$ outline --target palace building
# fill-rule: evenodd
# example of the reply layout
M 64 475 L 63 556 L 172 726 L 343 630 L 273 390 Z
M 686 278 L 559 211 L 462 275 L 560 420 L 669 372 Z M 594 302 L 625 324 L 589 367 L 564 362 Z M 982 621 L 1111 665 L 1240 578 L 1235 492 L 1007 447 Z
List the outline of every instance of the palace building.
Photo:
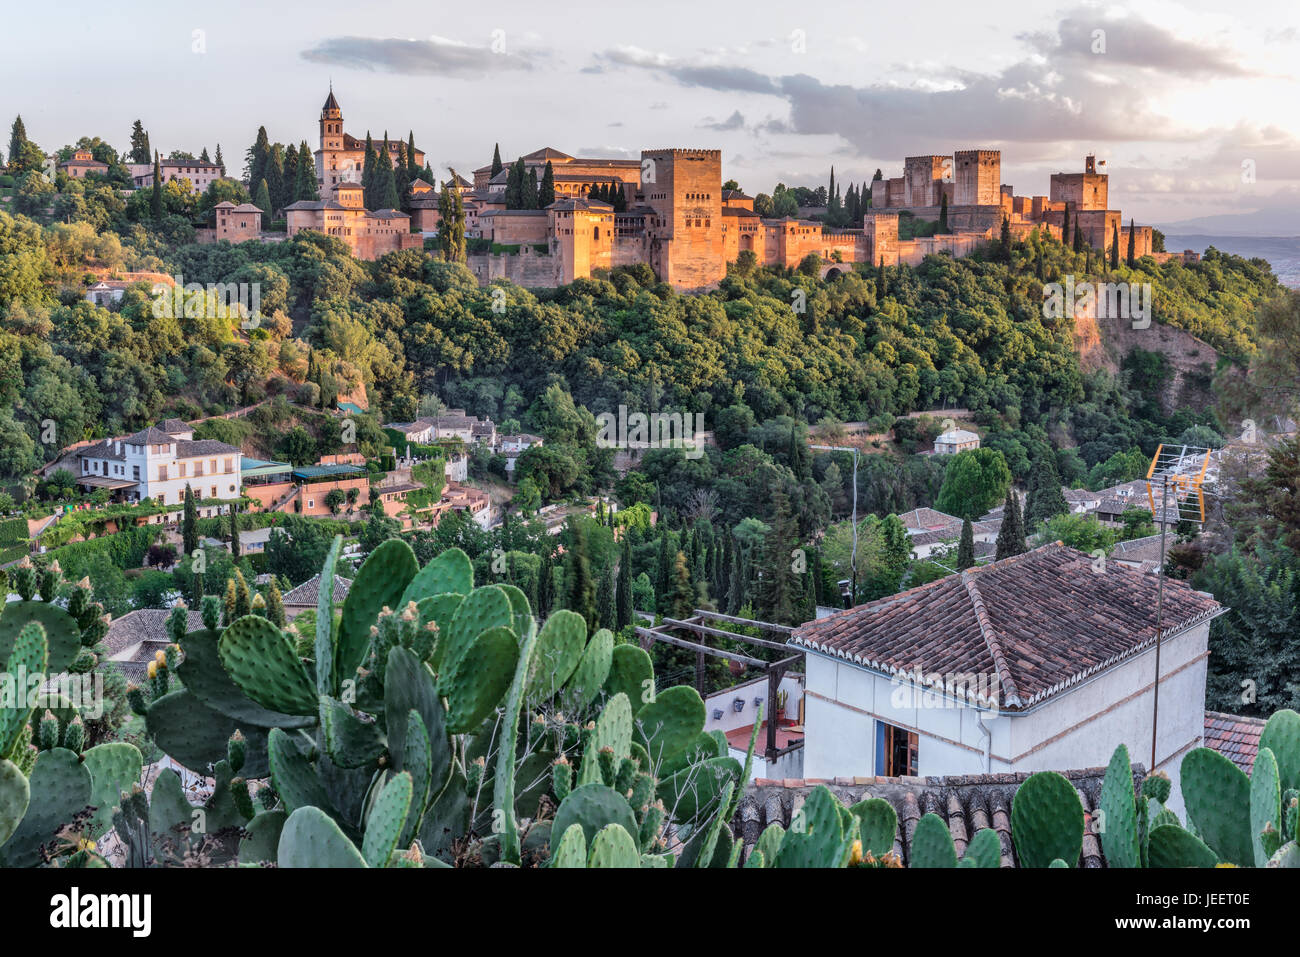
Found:
M 320 147 L 314 152 L 317 178 L 320 185 L 320 195 L 325 196 L 340 182 L 361 182 L 364 167 L 366 141 L 346 133 L 343 128 L 343 113 L 331 88 L 320 114 Z M 404 151 L 405 144 L 399 139 L 371 139 L 374 150 L 388 150 L 390 161 L 396 161 L 399 151 Z M 417 148 L 415 152 L 415 164 L 422 167 L 425 161 L 425 153 Z

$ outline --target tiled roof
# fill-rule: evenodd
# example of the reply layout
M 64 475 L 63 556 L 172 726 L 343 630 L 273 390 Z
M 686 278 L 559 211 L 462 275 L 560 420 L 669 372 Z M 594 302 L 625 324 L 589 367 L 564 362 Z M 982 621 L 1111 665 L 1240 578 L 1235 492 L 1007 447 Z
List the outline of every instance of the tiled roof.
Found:
M 1234 762 L 1244 772 L 1250 775 L 1258 751 L 1260 738 L 1266 723 L 1264 719 L 1246 716 L 1241 716 L 1206 710 L 1204 720 L 1204 746 L 1217 751 Z
M 321 576 L 318 574 L 287 592 L 281 597 L 284 605 L 302 605 L 315 606 L 318 600 Z M 353 580 L 336 575 L 334 581 L 333 601 L 339 604 L 347 595 Z
M 216 440 L 176 440 L 177 449 L 176 454 L 178 458 L 183 458 L 204 455 L 237 453 L 241 451 L 236 447 Z
M 907 673 L 920 666 L 926 673 L 996 675 L 1003 710 L 1022 710 L 1122 661 L 1155 642 L 1156 581 L 1113 561 L 1100 573 L 1094 572 L 1089 555 L 1053 542 L 1017 556 L 957 574 L 798 627 L 789 642 L 886 674 Z M 1164 637 L 1218 615 L 1222 608 L 1210 595 L 1192 590 L 1184 581 L 1165 581 Z
M 1159 561 L 1161 549 L 1161 535 L 1154 535 L 1120 542 L 1115 545 L 1111 555 L 1112 559 L 1135 562 Z
M 922 507 L 897 516 L 907 529 L 928 529 L 945 528 L 954 524 L 960 528 L 962 522 L 961 518 L 944 513 L 928 507 Z
M 110 658 L 144 642 L 160 642 L 164 645 L 171 642 L 164 625 L 171 613 L 171 609 L 139 609 L 127 613 L 112 621 L 103 640 Z M 200 613 L 191 609 L 188 614 L 188 630 L 197 630 L 203 627 Z M 154 657 L 151 650 L 146 658 Z
M 899 820 L 893 848 L 905 864 L 911 861 L 912 839 L 918 821 L 924 814 L 934 812 L 947 823 L 959 857 L 978 830 L 991 826 L 998 834 L 1002 849 L 1002 867 L 1017 867 L 1011 836 L 1011 806 L 1017 789 L 1030 772 L 1018 772 L 936 777 L 879 777 L 818 779 L 758 779 L 745 789 L 731 824 L 735 838 L 742 843 L 746 860 L 764 829 L 773 822 L 789 829 L 793 817 L 816 785 L 826 785 L 846 807 L 871 797 L 884 799 L 894 807 Z M 1105 768 L 1091 768 L 1061 772 L 1075 787 L 1089 818 L 1099 805 Z M 1105 866 L 1098 838 L 1090 822 L 1086 825 L 1079 866 L 1098 869 Z M 1146 774 L 1141 765 L 1134 765 L 1135 790 Z

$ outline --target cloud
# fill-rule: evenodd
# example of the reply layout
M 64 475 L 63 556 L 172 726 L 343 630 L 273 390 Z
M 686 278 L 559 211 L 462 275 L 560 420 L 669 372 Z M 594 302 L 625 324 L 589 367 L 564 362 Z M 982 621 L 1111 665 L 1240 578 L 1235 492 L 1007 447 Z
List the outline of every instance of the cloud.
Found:
M 744 128 L 745 121 L 743 116 L 738 109 L 732 113 L 726 120 L 709 122 L 701 122 L 700 127 L 706 129 L 723 132 L 741 130 Z
M 777 97 L 788 106 L 788 120 L 769 119 L 756 132 L 838 136 L 856 151 L 877 156 L 897 156 L 1008 144 L 1110 143 L 1140 140 L 1192 144 L 1208 132 L 1175 122 L 1154 107 L 1152 94 L 1167 86 L 1184 85 L 1189 78 L 1234 78 L 1254 75 L 1221 46 L 1186 39 L 1165 28 L 1136 17 L 1096 13 L 1082 7 L 1064 14 L 1053 31 L 1018 36 L 1026 51 L 1014 62 L 992 73 L 950 69 L 941 74 L 919 73 L 909 79 L 860 86 L 828 83 L 808 74 L 768 75 L 748 67 L 710 60 L 689 59 L 623 45 L 596 56 L 599 70 L 635 69 L 651 72 L 683 86 L 728 93 Z M 1095 29 L 1104 30 L 1105 53 L 1093 53 Z
M 470 45 L 462 42 L 434 36 L 426 40 L 343 36 L 324 39 L 314 47 L 301 53 L 302 58 L 310 62 L 382 72 L 413 75 L 435 75 L 460 78 L 481 78 L 497 70 L 531 70 L 534 66 L 535 55 L 527 52 L 494 52 L 490 47 Z

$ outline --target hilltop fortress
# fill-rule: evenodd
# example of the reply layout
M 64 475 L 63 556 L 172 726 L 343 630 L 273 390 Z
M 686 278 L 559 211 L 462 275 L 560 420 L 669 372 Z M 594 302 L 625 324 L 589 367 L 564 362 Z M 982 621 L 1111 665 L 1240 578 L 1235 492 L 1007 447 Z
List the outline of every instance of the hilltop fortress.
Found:
M 742 252 L 753 252 L 759 265 L 796 266 L 811 253 L 821 257 L 823 275 L 836 275 L 851 263 L 917 264 L 927 255 L 944 251 L 960 257 L 999 235 L 1005 218 L 1015 239 L 1024 239 L 1035 229 L 1061 240 L 1068 207 L 1069 242 L 1078 228 L 1086 245 L 1108 252 L 1116 235 L 1126 255 L 1129 231 L 1120 211 L 1108 208 L 1108 175 L 1097 172 L 1095 158 L 1087 156 L 1083 173 L 1054 173 L 1048 196 L 1016 196 L 1011 186 L 1001 183 L 1001 152 L 992 150 L 957 151 L 951 156 L 907 157 L 903 177 L 875 180 L 862 228 L 833 228 L 812 220 L 759 217 L 751 196 L 722 188 L 721 152 L 707 149 L 643 150 L 640 161 L 579 159 L 549 148 L 522 157 L 526 170 L 535 170 L 539 181 L 547 161 L 552 165 L 557 200 L 544 210 L 505 209 L 505 190 L 509 164 L 493 178 L 488 167 L 475 171 L 475 187 L 464 191 L 468 236 L 490 240 L 497 252 L 471 254 L 468 264 L 482 283 L 504 277 L 525 286 L 552 286 L 590 275 L 594 269 L 646 262 L 662 280 L 681 290 L 705 289 L 717 284 Z M 940 221 L 946 197 L 948 232 L 926 237 L 900 239 L 900 215 L 931 222 Z M 612 185 L 622 192 L 624 211 L 590 195 L 594 188 Z M 1135 256 L 1151 253 L 1152 228 L 1142 225 L 1134 231 Z
M 482 284 L 501 277 L 529 287 L 557 286 L 620 265 L 648 264 L 660 279 L 683 291 L 715 287 L 742 253 L 752 253 L 760 266 L 797 267 L 809 254 L 821 257 L 823 277 L 836 275 L 855 264 L 917 264 L 932 252 L 963 256 L 999 235 L 1005 219 L 1014 238 L 1023 239 L 1035 229 L 1071 243 L 1079 230 L 1081 241 L 1098 251 L 1108 251 L 1117 235 L 1121 253 L 1126 255 L 1130 231 L 1119 210 L 1109 208 L 1108 177 L 1088 155 L 1082 172 L 1052 174 L 1048 196 L 1018 196 L 1001 179 L 1001 152 L 991 149 L 904 158 L 902 176 L 874 180 L 861 228 L 834 228 L 813 220 L 763 217 L 755 212 L 753 198 L 737 190 L 724 190 L 720 150 L 668 148 L 643 150 L 640 159 L 577 158 L 549 147 L 525 155 L 494 173 L 491 165 L 474 170 L 472 183 L 454 174 L 442 187 L 461 192 L 471 246 L 467 263 Z M 375 259 L 391 251 L 420 248 L 438 227 L 438 196 L 434 185 L 418 179 L 409 185 L 408 210 L 365 210 L 360 187 L 365 145 L 344 132 L 342 111 L 331 89 L 319 116 L 320 147 L 315 153 L 320 200 L 294 202 L 285 209 L 288 236 L 310 229 L 340 238 L 358 258 Z M 541 209 L 507 209 L 511 166 L 521 163 L 529 181 L 542 183 L 549 165 L 555 200 Z M 937 223 L 946 218 L 947 231 L 917 237 L 915 227 L 899 232 L 901 220 Z M 1152 253 L 1152 227 L 1134 228 L 1134 255 Z M 256 230 L 222 229 L 219 222 L 216 239 L 256 239 Z M 376 147 L 399 156 L 401 143 L 381 140 Z M 1071 235 L 1061 236 L 1066 221 Z

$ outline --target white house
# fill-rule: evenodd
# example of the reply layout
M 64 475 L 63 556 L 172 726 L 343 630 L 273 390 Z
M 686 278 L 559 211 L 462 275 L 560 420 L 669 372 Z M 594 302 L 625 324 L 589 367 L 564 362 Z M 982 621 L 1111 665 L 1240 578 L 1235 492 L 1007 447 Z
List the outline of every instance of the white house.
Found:
M 1055 543 L 801 625 L 789 641 L 806 650 L 804 777 L 956 775 L 1104 767 L 1118 743 L 1127 744 L 1132 761 L 1151 767 L 1157 578 L 1112 561 L 1096 572 L 1089 555 Z M 1160 651 L 1159 712 L 1155 767 L 1167 770 L 1176 786 L 1181 757 L 1202 743 L 1209 622 L 1225 610 L 1212 597 L 1176 580 L 1166 580 Z
M 89 488 L 106 488 L 128 502 L 138 502 L 148 498 L 159 504 L 183 504 L 187 484 L 197 499 L 234 500 L 242 494 L 241 465 L 242 454 L 239 448 L 214 440 L 194 440 L 192 429 L 182 421 L 171 419 L 128 436 L 104 440 L 77 451 L 77 484 Z
M 513 481 L 517 458 L 524 452 L 535 445 L 540 446 L 544 444 L 541 437 L 526 433 L 498 435 L 498 452 L 506 458 L 506 469 L 507 477 Z
M 934 444 L 934 454 L 955 454 L 980 447 L 980 437 L 975 433 L 965 430 L 955 428 L 944 432 L 937 437 Z

